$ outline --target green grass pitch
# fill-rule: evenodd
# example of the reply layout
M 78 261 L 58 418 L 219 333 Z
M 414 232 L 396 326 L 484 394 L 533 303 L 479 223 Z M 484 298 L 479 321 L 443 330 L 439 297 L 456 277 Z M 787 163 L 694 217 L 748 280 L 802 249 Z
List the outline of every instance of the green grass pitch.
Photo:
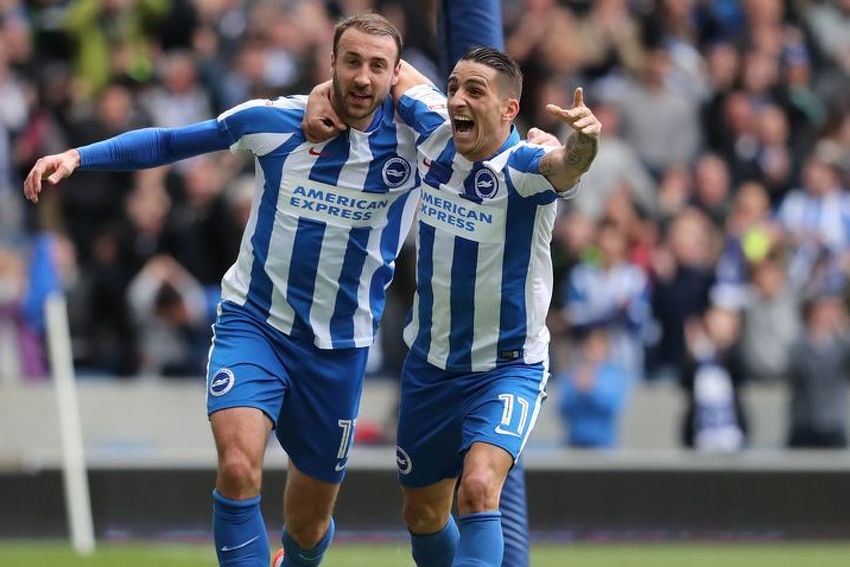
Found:
M 834 544 L 757 543 L 751 544 L 594 544 L 580 543 L 560 546 L 548 545 L 535 546 L 532 551 L 532 567 L 799 567 L 836 567 L 850 565 L 850 543 Z M 67 544 L 46 542 L 5 542 L 0 539 L 0 567 L 210 567 L 215 565 L 214 554 L 209 547 L 200 545 L 102 544 L 92 556 L 80 557 L 72 553 Z M 400 543 L 382 544 L 345 544 L 334 545 L 323 563 L 323 567 L 414 567 L 406 546 Z

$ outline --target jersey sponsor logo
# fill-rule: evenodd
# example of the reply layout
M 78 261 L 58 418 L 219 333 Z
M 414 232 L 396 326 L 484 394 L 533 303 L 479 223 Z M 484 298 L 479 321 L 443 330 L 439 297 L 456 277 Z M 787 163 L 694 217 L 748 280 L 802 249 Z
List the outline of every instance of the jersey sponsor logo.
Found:
M 386 161 L 382 169 L 382 178 L 385 184 L 391 188 L 397 188 L 407 182 L 410 177 L 411 171 L 411 164 L 401 157 L 392 157 Z
M 230 546 L 226 545 L 221 547 L 220 551 L 224 552 L 228 552 L 237 550 L 246 547 L 260 538 L 260 535 L 258 535 L 240 544 L 234 546 Z
M 400 474 L 405 475 L 409 474 L 413 468 L 413 464 L 411 459 L 405 450 L 398 445 L 396 448 L 396 461 L 398 469 Z
M 504 207 L 481 204 L 447 191 L 441 191 L 423 183 L 419 206 L 420 220 L 436 228 L 472 241 L 497 243 L 504 241 L 505 215 Z
M 306 180 L 288 179 L 284 176 L 281 183 L 281 194 L 279 201 L 284 211 L 295 216 L 309 218 L 333 225 L 339 226 L 380 228 L 386 224 L 389 210 L 393 202 L 404 193 L 373 193 Z
M 209 392 L 211 396 L 218 397 L 227 394 L 233 387 L 235 383 L 235 374 L 229 369 L 225 368 L 218 371 L 213 377 L 209 385 Z
M 481 168 L 475 175 L 473 184 L 475 193 L 479 198 L 486 199 L 491 198 L 495 196 L 499 188 L 498 180 L 494 172 L 486 168 Z

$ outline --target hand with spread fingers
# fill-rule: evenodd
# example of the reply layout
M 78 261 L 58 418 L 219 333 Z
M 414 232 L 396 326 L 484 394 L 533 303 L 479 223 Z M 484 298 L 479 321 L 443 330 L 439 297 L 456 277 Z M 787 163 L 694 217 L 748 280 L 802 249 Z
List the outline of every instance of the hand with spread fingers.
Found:
M 80 155 L 76 149 L 71 149 L 62 153 L 45 156 L 36 162 L 24 182 L 24 196 L 33 203 L 37 203 L 42 189 L 42 182 L 46 181 L 53 186 L 57 185 L 61 180 L 70 176 L 80 166 Z
M 563 191 L 574 187 L 581 175 L 588 170 L 597 152 L 601 129 L 601 124 L 589 108 L 584 104 L 583 89 L 580 87 L 575 90 L 572 108 L 565 109 L 553 104 L 546 105 L 546 110 L 570 126 L 575 132 L 568 137 L 563 147 L 549 153 L 540 161 L 540 173 L 546 176 L 556 189 Z
M 549 113 L 563 121 L 579 134 L 592 138 L 598 139 L 601 131 L 601 125 L 599 121 L 591 111 L 584 103 L 583 92 L 583 88 L 579 87 L 575 90 L 572 108 L 567 110 L 553 104 L 547 104 L 546 109 Z

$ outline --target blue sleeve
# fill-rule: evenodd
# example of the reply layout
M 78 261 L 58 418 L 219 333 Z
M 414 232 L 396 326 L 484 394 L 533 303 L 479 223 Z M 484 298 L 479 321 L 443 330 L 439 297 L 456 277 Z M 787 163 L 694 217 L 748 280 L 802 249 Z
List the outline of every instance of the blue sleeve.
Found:
M 448 118 L 445 95 L 431 85 L 422 84 L 411 88 L 400 96 L 397 105 L 398 114 L 406 124 L 415 130 L 418 135 L 417 146 L 425 140 L 439 127 L 447 122 Z
M 501 2 L 497 0 L 440 0 L 438 25 L 441 66 L 445 77 L 449 72 L 468 49 L 474 46 L 484 46 L 491 47 L 504 51 L 504 43 Z
M 167 164 L 201 154 L 227 149 L 233 141 L 223 126 L 217 120 L 213 119 L 184 127 L 176 128 L 148 128 L 130 131 L 109 139 L 78 148 L 80 155 L 80 168 L 91 170 L 101 169 L 122 170 L 131 170 L 149 168 Z

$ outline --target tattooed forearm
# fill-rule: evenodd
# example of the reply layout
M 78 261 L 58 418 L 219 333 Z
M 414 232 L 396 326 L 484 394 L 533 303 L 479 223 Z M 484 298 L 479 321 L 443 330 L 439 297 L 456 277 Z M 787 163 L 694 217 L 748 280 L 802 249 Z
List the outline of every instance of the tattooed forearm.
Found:
M 566 142 L 564 156 L 564 164 L 566 168 L 578 170 L 579 174 L 587 171 L 596 155 L 598 148 L 598 138 L 587 136 L 580 134 L 570 136 Z

